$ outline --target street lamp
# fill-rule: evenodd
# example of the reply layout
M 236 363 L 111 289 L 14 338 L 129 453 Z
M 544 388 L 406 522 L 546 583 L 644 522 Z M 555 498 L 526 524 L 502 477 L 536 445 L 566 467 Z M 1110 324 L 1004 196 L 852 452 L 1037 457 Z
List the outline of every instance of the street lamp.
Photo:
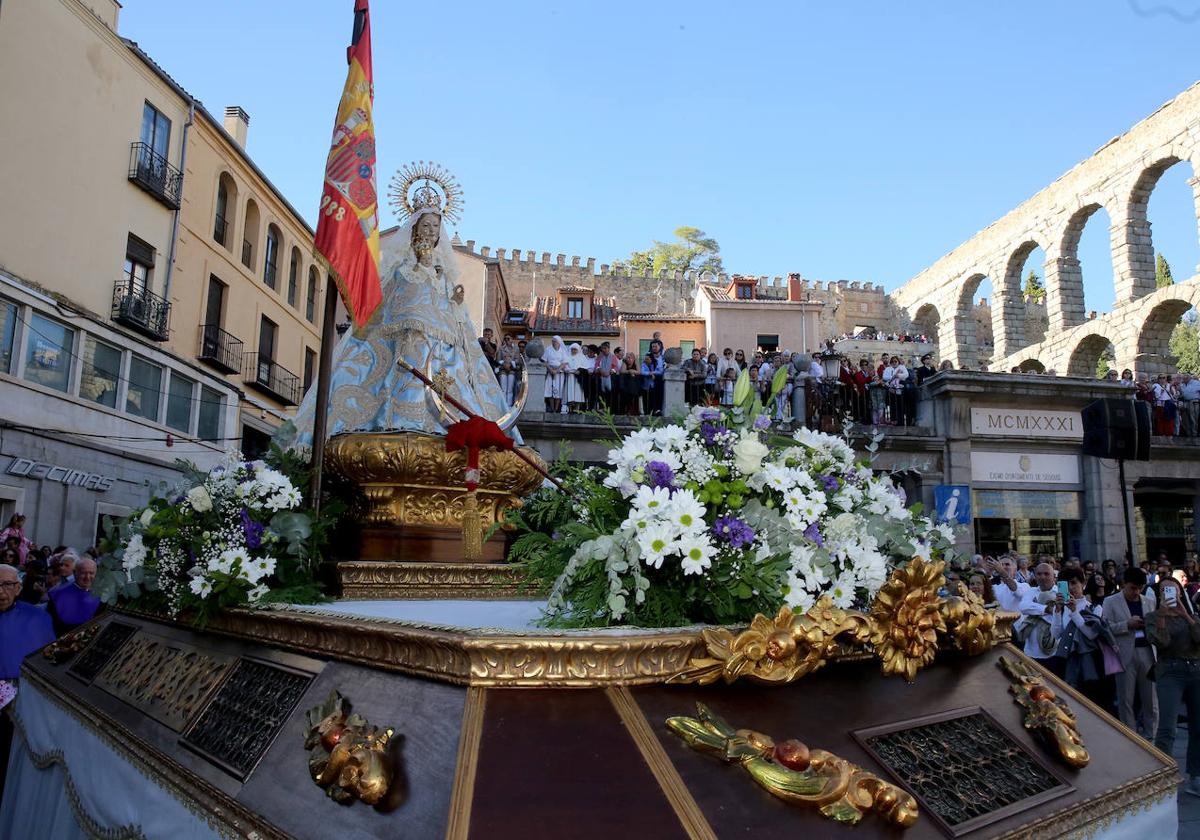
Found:
M 826 349 L 820 354 L 820 361 L 823 368 L 823 375 L 825 379 L 834 380 L 838 379 L 841 366 L 841 360 L 839 355 L 833 348 L 831 342 L 826 342 Z

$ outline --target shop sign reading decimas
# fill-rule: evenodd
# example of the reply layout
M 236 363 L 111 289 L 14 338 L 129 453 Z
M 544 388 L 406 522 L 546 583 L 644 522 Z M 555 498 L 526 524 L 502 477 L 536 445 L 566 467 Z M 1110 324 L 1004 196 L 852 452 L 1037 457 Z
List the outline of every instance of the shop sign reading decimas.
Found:
M 1001 407 L 971 407 L 972 435 L 1032 438 L 1048 438 L 1082 440 L 1083 432 L 1080 411 L 1070 411 L 1013 409 Z
M 32 479 L 50 481 L 70 486 L 77 486 L 103 493 L 111 488 L 117 478 L 98 474 L 93 474 L 75 469 L 44 462 L 39 462 L 26 458 L 14 457 L 6 470 L 7 474 L 26 477 Z
M 988 452 L 973 451 L 971 455 L 971 482 L 1062 484 L 1078 484 L 1080 480 L 1079 457 L 1072 454 Z

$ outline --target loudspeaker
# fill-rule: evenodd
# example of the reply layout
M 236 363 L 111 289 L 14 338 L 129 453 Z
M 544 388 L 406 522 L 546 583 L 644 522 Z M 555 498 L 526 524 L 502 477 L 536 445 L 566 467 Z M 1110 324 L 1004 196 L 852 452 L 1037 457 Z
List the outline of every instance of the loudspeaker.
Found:
M 1133 460 L 1150 460 L 1150 405 L 1143 400 L 1107 398 L 1097 400 L 1084 407 L 1081 414 L 1084 435 L 1082 453 L 1102 458 Z

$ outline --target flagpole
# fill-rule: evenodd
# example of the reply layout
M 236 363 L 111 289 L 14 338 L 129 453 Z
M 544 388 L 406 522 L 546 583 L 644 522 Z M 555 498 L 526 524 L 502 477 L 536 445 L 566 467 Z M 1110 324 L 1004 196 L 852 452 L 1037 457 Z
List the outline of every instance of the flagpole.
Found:
M 321 324 L 321 338 L 317 382 L 317 392 L 314 415 L 312 455 L 313 459 L 310 481 L 310 502 L 315 516 L 320 513 L 323 463 L 327 434 L 327 421 L 335 327 L 338 294 L 333 279 L 327 275 L 324 306 Z

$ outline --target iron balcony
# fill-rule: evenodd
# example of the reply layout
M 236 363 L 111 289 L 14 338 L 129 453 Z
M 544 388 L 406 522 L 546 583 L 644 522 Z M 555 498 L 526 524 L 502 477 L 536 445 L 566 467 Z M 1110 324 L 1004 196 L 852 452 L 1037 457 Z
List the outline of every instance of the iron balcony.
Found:
M 130 328 L 156 341 L 166 341 L 169 334 L 169 317 L 171 305 L 166 299 L 154 294 L 127 278 L 121 278 L 114 287 L 111 316 L 114 322 Z
M 242 368 L 244 343 L 215 324 L 204 324 L 201 328 L 200 344 L 198 359 L 225 373 L 238 373 Z
M 274 398 L 284 405 L 290 406 L 299 404 L 301 393 L 301 383 L 299 378 L 270 359 L 258 353 L 248 353 L 243 355 L 245 360 L 244 372 L 244 382 L 251 387 Z
M 181 171 L 171 165 L 166 158 L 156 152 L 147 144 L 139 141 L 131 144 L 129 171 L 129 179 L 171 209 L 175 210 L 180 207 L 182 182 L 183 178 Z

